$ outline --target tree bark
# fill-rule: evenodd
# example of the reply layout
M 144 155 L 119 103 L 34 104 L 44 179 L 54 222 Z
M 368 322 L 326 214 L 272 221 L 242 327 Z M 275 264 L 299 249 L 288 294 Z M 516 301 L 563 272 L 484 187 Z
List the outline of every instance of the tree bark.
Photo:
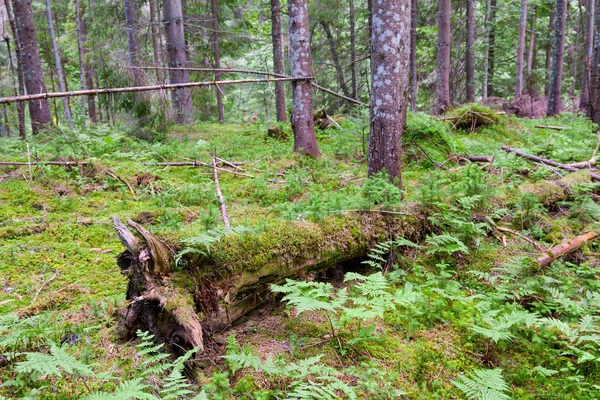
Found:
M 169 63 L 169 67 L 174 68 L 183 67 L 187 67 L 187 60 L 185 48 L 183 18 L 181 4 L 181 0 L 164 0 L 164 22 L 166 34 L 167 48 Z M 175 122 L 181 124 L 189 124 L 193 122 L 193 106 L 191 96 L 190 88 L 179 88 L 172 91 L 173 108 L 175 113 Z M 189 81 L 188 71 L 184 70 L 170 69 L 169 71 L 171 84 L 188 83 Z
M 401 173 L 402 135 L 405 127 L 408 102 L 409 67 L 410 57 L 410 12 L 411 4 L 410 0 L 381 0 L 373 11 L 373 23 L 371 57 L 371 67 L 372 81 L 368 165 L 369 176 L 385 169 L 391 181 L 400 187 L 402 186 Z
M 213 43 L 214 55 L 214 68 L 219 69 L 220 67 L 220 56 L 219 37 L 218 14 L 217 0 L 211 0 L 212 14 Z M 216 94 L 217 100 L 219 122 L 222 124 L 224 123 L 224 115 L 223 96 L 221 88 L 217 85 L 215 85 Z M 220 73 L 216 71 L 215 76 L 215 80 L 218 81 L 220 80 Z
M 288 0 L 288 11 L 290 27 L 289 31 L 290 41 L 290 55 L 291 75 L 295 78 L 304 78 L 306 80 L 292 81 L 292 102 L 293 110 L 291 120 L 294 133 L 294 151 L 309 155 L 313 157 L 318 157 L 320 153 L 317 143 L 312 112 L 312 87 L 311 83 L 312 73 L 312 65 L 310 47 L 310 35 L 307 0 Z
M 548 34 L 546 45 L 545 73 L 545 94 L 548 95 L 549 91 L 549 85 L 551 72 L 552 50 L 552 33 L 555 26 L 555 17 L 556 13 L 555 10 L 551 10 L 549 19 Z
M 354 0 L 349 0 L 349 8 L 350 30 L 351 60 L 352 82 L 351 80 L 352 90 L 352 98 L 357 99 L 358 93 L 357 63 L 356 42 L 355 14 L 355 5 Z
M 134 81 L 136 86 L 142 86 L 146 84 L 143 76 L 143 72 L 138 68 L 141 66 L 138 33 L 136 9 L 134 0 L 123 0 L 124 4 L 124 10 L 126 22 L 126 27 L 128 42 L 128 52 L 130 65 L 137 68 L 133 68 Z
M 494 96 L 494 84 L 495 62 L 495 51 L 496 29 L 496 18 L 497 0 L 491 0 L 490 7 L 490 26 L 489 41 L 488 70 L 487 93 L 488 96 Z
M 482 98 L 487 100 L 488 94 L 488 84 L 489 66 L 490 44 L 490 18 L 491 4 L 491 0 L 486 0 L 486 7 L 484 21 L 485 38 L 486 44 L 484 62 L 483 70 L 482 91 Z
M 515 102 L 519 101 L 522 95 L 523 87 L 524 56 L 525 50 L 525 42 L 527 26 L 527 10 L 528 4 L 527 0 L 521 0 L 520 20 L 519 27 L 518 39 L 517 48 L 516 71 L 515 94 Z
M 593 41 L 594 43 L 594 59 L 592 67 L 590 87 L 590 104 L 589 117 L 596 123 L 600 123 L 600 48 L 600 7 L 597 6 L 594 12 L 595 14 L 595 32 Z
M 548 105 L 547 116 L 552 116 L 560 113 L 562 105 L 561 104 L 561 91 L 563 70 L 564 50 L 564 46 L 566 30 L 567 2 L 566 0 L 556 0 L 556 18 L 552 64 L 552 70 L 549 89 L 548 100 Z
M 64 79 L 63 74 L 59 50 L 55 35 L 53 22 L 51 10 L 50 0 L 46 0 L 46 11 L 49 31 L 55 63 L 55 66 L 59 88 L 60 92 L 65 92 L 66 88 Z M 69 99 L 65 97 L 62 100 L 64 110 L 65 118 L 67 121 L 69 128 L 73 129 L 73 123 L 70 108 Z
M 20 52 L 19 61 L 22 68 L 24 84 L 28 94 L 35 94 L 45 92 L 44 79 L 41 62 L 38 50 L 38 46 L 32 8 L 30 0 L 13 0 L 13 7 L 16 30 Z M 52 119 L 50 113 L 49 105 L 47 100 L 43 99 L 29 102 L 29 110 L 33 134 L 37 134 L 47 126 L 51 124 Z
M 465 67 L 466 71 L 466 102 L 475 102 L 475 88 L 474 57 L 473 53 L 475 30 L 475 17 L 474 0 L 467 0 L 467 18 L 466 27 L 467 31 L 466 46 L 466 63 Z
M 594 28 L 595 6 L 595 0 L 587 0 L 586 9 L 586 25 L 585 38 L 584 61 L 584 72 L 582 82 L 582 87 L 580 105 L 580 109 L 587 112 L 588 118 L 591 114 L 590 94 L 593 57 L 594 41 Z
M 448 110 L 451 105 L 450 94 L 450 62 L 451 20 L 451 0 L 439 0 L 438 27 L 438 46 L 437 69 L 438 78 L 437 79 L 437 114 L 443 114 Z
M 534 87 L 533 76 L 533 72 L 536 68 L 536 25 L 537 9 L 535 4 L 532 4 L 532 15 L 530 32 L 529 51 L 528 49 L 527 66 L 526 81 L 527 89 L 530 95 L 533 95 L 536 91 Z
M 88 58 L 89 51 L 87 47 L 87 28 L 85 6 L 80 0 L 75 0 L 77 32 L 78 36 L 79 57 L 80 69 L 80 78 L 82 90 L 94 90 L 93 75 L 93 69 Z M 87 114 L 92 122 L 97 122 L 95 100 L 95 95 L 91 95 L 87 97 Z M 86 115 L 86 99 L 82 97 L 82 106 L 83 114 Z
M 283 42 L 281 20 L 281 9 L 280 0 L 271 0 L 272 41 L 273 49 L 274 72 L 277 74 L 284 74 L 284 59 Z M 282 81 L 275 84 L 275 89 L 276 115 L 277 121 L 284 122 L 287 120 L 285 89 L 285 85 Z
M 350 97 L 350 93 L 347 86 L 344 78 L 336 43 L 331 31 L 329 24 L 325 21 L 323 19 L 320 23 L 325 33 L 332 57 L 332 58 L 336 72 L 336 76 L 338 84 L 343 93 L 346 97 Z
M 24 95 L 25 91 L 25 87 L 22 70 L 20 46 L 19 47 L 18 38 L 14 17 L 12 10 L 12 5 L 10 0 L 4 0 L 5 7 L 7 12 L 9 23 L 15 44 L 15 58 L 17 66 L 16 71 L 15 70 L 14 63 L 11 55 L 10 44 L 10 40 L 8 36 L 4 38 L 7 46 L 7 50 L 9 58 L 9 64 L 13 78 L 14 89 L 15 96 L 18 95 Z M 21 139 L 25 140 L 26 136 L 25 127 L 25 112 L 24 103 L 18 103 L 16 106 L 19 131 L 19 135 Z
M 411 93 L 410 97 L 411 105 L 411 110 L 416 113 L 417 105 L 418 88 L 417 71 L 417 35 L 418 13 L 417 5 L 419 0 L 411 0 L 411 32 L 410 55 Z

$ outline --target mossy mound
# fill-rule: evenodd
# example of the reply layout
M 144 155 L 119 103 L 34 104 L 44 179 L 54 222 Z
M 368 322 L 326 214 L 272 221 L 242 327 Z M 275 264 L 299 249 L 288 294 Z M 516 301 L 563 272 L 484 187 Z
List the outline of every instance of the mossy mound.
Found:
M 485 106 L 477 104 L 471 104 L 456 109 L 450 113 L 444 119 L 451 122 L 453 129 L 471 132 L 479 128 L 498 124 L 502 122 L 501 116 L 495 111 Z

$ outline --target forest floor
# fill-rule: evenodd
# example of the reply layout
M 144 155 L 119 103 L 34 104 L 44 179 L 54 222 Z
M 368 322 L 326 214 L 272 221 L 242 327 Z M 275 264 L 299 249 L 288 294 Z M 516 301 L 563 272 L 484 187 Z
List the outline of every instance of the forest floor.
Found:
M 168 399 L 168 382 L 176 382 L 176 390 L 184 390 L 186 383 L 172 375 L 177 363 L 165 361 L 167 370 L 139 368 L 160 364 L 160 357 L 134 342 L 120 342 L 114 333 L 117 311 L 125 306 L 126 278 L 120 274 L 114 258 L 124 249 L 113 227 L 112 218 L 133 219 L 181 251 L 199 235 L 221 233 L 222 221 L 210 166 L 159 166 L 160 162 L 212 161 L 213 157 L 243 164 L 218 174 L 233 226 L 243 235 L 257 235 L 279 221 L 314 221 L 342 220 L 353 210 L 416 210 L 428 231 L 417 243 L 395 237 L 378 245 L 363 264 L 345 265 L 335 274 L 311 276 L 305 287 L 291 281 L 275 290 L 286 293 L 286 302 L 276 300 L 252 313 L 229 330 L 215 336 L 216 346 L 199 363 L 187 392 L 178 397 L 266 399 L 271 398 L 472 398 L 591 399 L 600 396 L 600 283 L 597 279 L 600 246 L 596 241 L 542 269 L 533 262 L 548 248 L 570 238 L 600 229 L 599 183 L 592 183 L 586 171 L 571 173 L 523 159 L 500 149 L 503 144 L 564 163 L 587 161 L 597 152 L 598 138 L 593 125 L 575 114 L 541 120 L 521 120 L 504 116 L 463 121 L 459 113 L 444 122 L 419 113 L 410 116 L 406 134 L 402 194 L 380 177 L 366 179 L 367 126 L 363 118 L 339 118 L 341 128 L 332 127 L 316 134 L 323 156 L 316 160 L 291 153 L 292 137 L 282 141 L 266 137 L 267 127 L 260 124 L 203 124 L 173 128 L 168 135 L 142 130 L 125 133 L 122 129 L 102 125 L 74 130 L 57 129 L 29 140 L 29 157 L 42 161 L 89 161 L 81 166 L 36 165 L 0 166 L 0 398 L 80 398 L 102 390 L 92 398 L 142 398 L 145 393 Z M 16 139 L 0 139 L 0 161 L 28 161 L 26 144 Z M 451 156 L 462 154 L 493 156 L 492 163 L 470 163 Z M 561 131 L 537 126 L 560 126 Z M 199 243 L 210 251 L 211 243 Z

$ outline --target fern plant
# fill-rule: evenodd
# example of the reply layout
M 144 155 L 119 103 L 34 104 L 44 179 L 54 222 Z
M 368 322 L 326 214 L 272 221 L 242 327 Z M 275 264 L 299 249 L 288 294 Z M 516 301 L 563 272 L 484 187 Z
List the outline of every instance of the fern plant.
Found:
M 502 375 L 502 370 L 498 368 L 493 370 L 480 369 L 475 370 L 467 376 L 463 376 L 452 382 L 468 399 L 483 400 L 502 400 L 511 399 L 507 393 L 511 390 Z

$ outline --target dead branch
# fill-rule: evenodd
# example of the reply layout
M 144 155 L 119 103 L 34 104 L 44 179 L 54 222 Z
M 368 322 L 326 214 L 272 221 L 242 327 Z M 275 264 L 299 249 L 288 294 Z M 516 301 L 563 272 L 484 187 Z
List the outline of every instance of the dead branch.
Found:
M 207 163 L 199 161 L 191 161 L 189 162 L 171 162 L 157 163 L 151 164 L 153 163 L 144 163 L 141 165 L 150 166 L 172 166 L 176 167 L 187 166 L 204 166 L 208 167 L 212 169 L 216 168 L 220 171 L 231 173 L 231 174 L 243 176 L 249 178 L 254 178 L 255 176 L 222 168 L 213 165 L 213 163 Z M 219 165 L 219 162 L 216 163 Z
M 460 159 L 464 159 L 472 162 L 491 163 L 493 162 L 493 157 L 491 156 L 479 156 L 473 155 L 464 154 L 460 155 L 455 156 Z
M 227 230 L 231 230 L 231 227 L 224 197 L 223 197 L 221 189 L 218 178 L 218 168 L 216 167 L 217 161 L 216 156 L 213 161 L 214 180 L 217 194 L 220 204 L 221 213 L 224 224 Z
M 496 227 L 495 229 L 501 232 L 509 233 L 513 235 L 517 236 L 522 239 L 526 242 L 534 246 L 537 251 L 544 251 L 545 249 L 543 246 L 534 240 L 517 231 L 512 230 L 508 228 L 500 227 Z
M 72 166 L 87 165 L 89 162 L 67 161 L 53 161 L 27 162 L 18 162 L 0 161 L 0 165 L 14 166 L 41 165 L 55 165 Z
M 542 268 L 549 266 L 552 262 L 563 256 L 571 253 L 597 237 L 598 233 L 594 231 L 581 235 L 573 239 L 569 239 L 565 241 L 559 245 L 547 250 L 545 254 L 537 258 L 536 261 Z
M 592 157 L 590 160 L 581 162 L 566 164 L 566 165 L 577 168 L 582 169 L 589 169 L 595 167 L 597 163 L 597 161 L 596 157 Z
M 136 198 L 136 196 L 135 192 L 129 182 L 124 179 L 125 178 L 120 177 L 111 171 L 107 169 L 105 172 L 110 176 L 117 180 L 126 185 L 133 197 Z
M 39 289 L 36 292 L 33 298 L 32 303 L 34 303 L 38 296 L 44 288 L 46 286 L 58 276 L 58 271 L 55 271 L 53 275 L 41 285 Z
M 511 152 L 525 158 L 544 164 L 551 166 L 557 167 L 568 171 L 575 172 L 581 171 L 580 169 L 566 164 L 559 163 L 555 161 L 548 159 L 525 153 L 517 149 L 511 148 L 513 147 L 503 145 L 501 148 L 507 152 Z M 600 175 L 590 172 L 589 174 L 593 180 L 600 181 Z
M 568 128 L 559 126 L 541 125 L 536 125 L 533 127 L 540 129 L 548 129 L 560 131 L 565 130 L 569 129 Z

